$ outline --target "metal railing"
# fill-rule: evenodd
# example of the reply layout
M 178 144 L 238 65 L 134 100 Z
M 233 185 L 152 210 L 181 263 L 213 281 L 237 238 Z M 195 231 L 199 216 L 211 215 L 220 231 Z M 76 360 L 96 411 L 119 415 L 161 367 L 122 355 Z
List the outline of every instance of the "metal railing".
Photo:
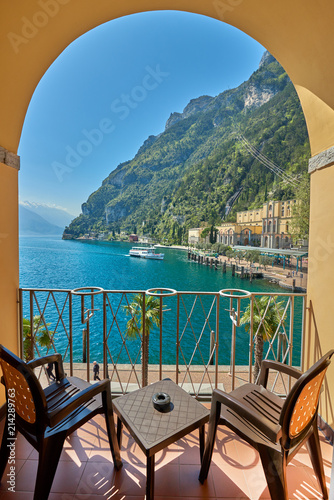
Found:
M 92 286 L 82 289 L 71 290 L 57 289 L 19 289 L 19 297 L 21 324 L 21 341 L 22 355 L 31 358 L 57 351 L 62 354 L 65 370 L 70 375 L 77 375 L 90 381 L 93 377 L 93 360 L 99 363 L 101 377 L 109 377 L 113 393 L 123 394 L 157 380 L 168 377 L 197 397 L 210 398 L 214 388 L 221 388 L 228 391 L 241 384 L 253 380 L 253 366 L 256 359 L 259 338 L 263 337 L 263 358 L 275 359 L 294 366 L 301 366 L 305 326 L 306 294 L 270 293 L 254 293 L 235 290 L 223 290 L 219 292 L 202 292 L 180 291 L 159 288 L 152 290 L 103 290 Z M 276 378 L 272 380 L 276 393 L 286 393 L 291 381 Z M 248 309 L 249 321 L 242 325 Z M 26 334 L 33 324 L 31 337 Z M 151 308 L 150 296 L 155 306 Z M 41 371 L 39 376 L 45 376 L 45 372 Z M 152 316 L 159 318 L 154 323 Z

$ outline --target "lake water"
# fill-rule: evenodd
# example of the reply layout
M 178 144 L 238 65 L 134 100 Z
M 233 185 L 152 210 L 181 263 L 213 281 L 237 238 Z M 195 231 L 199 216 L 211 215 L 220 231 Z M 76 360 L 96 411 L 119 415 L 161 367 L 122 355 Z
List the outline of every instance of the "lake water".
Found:
M 191 291 L 216 292 L 224 288 L 241 288 L 256 292 L 285 292 L 279 286 L 262 279 L 250 281 L 231 276 L 230 268 L 224 275 L 221 268 L 217 270 L 188 260 L 186 251 L 166 248 L 159 250 L 166 255 L 163 261 L 129 258 L 130 243 L 66 240 L 55 237 L 20 237 L 20 288 L 71 289 L 90 286 L 102 287 L 106 290 L 145 290 L 149 288 L 172 288 L 178 291 Z M 212 303 L 212 297 L 204 297 L 202 302 L 197 300 L 192 316 L 192 322 L 187 324 L 185 309 L 189 315 L 195 298 L 189 298 L 180 314 L 180 333 L 185 324 L 184 343 L 185 358 L 191 357 L 196 342 L 201 334 L 205 320 Z M 175 319 L 176 297 L 163 300 L 171 311 L 164 313 L 163 330 L 163 363 L 175 363 Z M 226 310 L 230 305 L 227 299 L 225 303 L 221 300 L 220 313 L 220 331 L 221 338 L 219 360 L 224 364 L 229 364 L 231 321 Z M 102 351 L 101 333 L 103 318 L 101 307 L 97 298 L 97 305 L 100 309 L 91 322 L 91 356 L 101 361 Z M 82 349 L 82 329 L 79 300 L 74 306 L 74 359 L 80 361 Z M 248 361 L 248 349 L 249 339 L 242 328 L 238 328 L 237 363 L 245 365 Z M 111 329 L 110 338 L 110 349 L 112 357 L 117 356 L 121 340 L 120 332 L 116 336 Z M 208 350 L 209 329 L 215 329 L 214 315 L 204 329 L 206 333 L 201 336 L 204 351 Z M 154 363 L 158 362 L 158 340 L 152 337 L 150 344 L 150 362 Z M 29 301 L 24 297 L 23 310 L 24 316 L 29 317 Z M 57 339 L 60 352 L 65 348 L 65 342 L 60 332 Z M 56 317 L 51 313 L 45 320 L 51 321 L 50 329 L 55 328 Z M 122 313 L 123 319 L 119 319 L 119 330 L 124 331 L 127 318 Z M 118 359 L 122 362 L 129 362 L 124 348 Z M 111 305 L 116 310 L 119 299 L 116 293 Z M 296 325 L 300 330 L 301 314 L 295 314 Z M 136 352 L 136 346 L 134 341 L 130 346 L 130 351 Z M 196 352 L 195 357 L 199 362 L 203 352 Z M 301 310 L 301 304 L 297 309 Z

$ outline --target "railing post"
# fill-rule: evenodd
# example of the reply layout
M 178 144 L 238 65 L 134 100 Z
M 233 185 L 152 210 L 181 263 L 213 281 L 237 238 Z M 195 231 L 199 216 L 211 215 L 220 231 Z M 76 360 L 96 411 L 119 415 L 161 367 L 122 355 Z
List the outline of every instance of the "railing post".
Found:
M 253 350 L 253 341 L 254 337 L 253 333 L 254 325 L 254 321 L 253 317 L 254 313 L 254 296 L 255 295 L 251 294 L 250 301 L 250 333 L 249 354 L 249 381 L 251 384 L 252 380 L 252 370 Z
M 215 348 L 215 334 L 214 330 L 211 330 L 210 335 L 210 339 L 209 356 L 209 365 L 214 365 L 214 357 L 213 352 Z
M 19 289 L 18 294 L 18 300 L 19 320 L 19 354 L 22 359 L 24 359 L 23 338 L 23 294 L 22 289 Z
M 106 293 L 104 290 L 103 295 L 103 378 L 108 378 L 107 354 L 107 316 L 106 309 L 107 311 L 106 297 Z
M 70 293 L 68 294 L 69 298 L 69 340 L 70 344 L 69 348 L 70 356 L 70 376 L 73 376 L 73 320 L 72 313 L 73 315 L 72 304 L 72 294 Z
M 290 314 L 290 331 L 289 350 L 289 365 L 292 366 L 293 343 L 294 323 L 294 297 L 292 294 L 290 304 L 291 309 Z M 289 377 L 289 378 L 289 392 L 291 389 L 292 384 L 291 377 Z
M 235 386 L 235 355 L 236 335 L 236 326 L 235 322 L 232 322 L 232 333 L 231 352 L 231 368 L 232 386 L 232 390 L 234 390 Z M 230 310 L 232 310 L 233 299 L 230 299 Z
M 180 295 L 178 291 L 177 296 L 177 330 L 176 335 L 177 333 L 176 344 L 176 383 L 178 386 L 179 378 L 179 342 L 180 344 L 179 337 L 179 329 L 180 323 L 179 325 L 180 320 L 179 315 L 180 317 Z
M 87 333 L 86 344 L 87 362 L 86 360 L 87 366 L 87 381 L 90 382 L 90 320 L 88 320 L 87 323 Z
M 215 356 L 216 354 L 215 361 L 215 388 L 218 388 L 219 365 L 219 325 L 220 305 L 220 295 L 218 292 L 217 297 L 216 320 L 216 351 Z
M 307 296 L 303 296 L 303 314 L 302 318 L 301 341 L 301 359 L 300 361 L 301 369 L 304 370 L 305 347 L 305 343 L 306 323 L 307 303 Z
M 82 362 L 85 363 L 86 363 L 87 359 L 87 329 L 85 328 L 83 328 L 82 333 Z
M 162 380 L 162 322 L 163 316 L 162 312 L 163 304 L 163 298 L 161 295 L 160 300 L 160 313 L 159 311 L 160 317 L 160 336 L 159 355 L 159 380 Z
M 143 328 L 142 335 L 142 387 L 146 386 L 148 383 L 148 364 L 149 360 L 147 359 L 149 354 L 147 345 L 149 340 L 146 336 L 146 320 L 145 322 L 146 314 L 146 294 L 147 293 L 143 292 L 142 323 L 142 330 Z
M 30 337 L 29 350 L 27 356 L 27 361 L 34 359 L 34 321 L 33 306 L 33 302 L 34 292 L 30 290 Z

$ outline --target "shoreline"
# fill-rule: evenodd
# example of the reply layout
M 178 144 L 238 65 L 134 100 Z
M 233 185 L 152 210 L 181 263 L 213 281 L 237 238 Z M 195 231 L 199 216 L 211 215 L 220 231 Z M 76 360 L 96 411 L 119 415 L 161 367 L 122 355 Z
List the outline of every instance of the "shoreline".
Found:
M 266 269 L 259 265 L 254 265 L 249 266 L 249 263 L 241 259 L 238 263 L 234 258 L 218 255 L 218 261 L 221 266 L 225 262 L 228 267 L 236 266 L 236 269 L 240 269 L 240 267 L 244 267 L 245 272 L 250 269 L 255 272 L 261 272 L 262 278 L 253 277 L 253 279 L 265 279 L 274 282 L 282 288 L 299 293 L 307 293 L 307 272 L 296 272 L 289 269 L 284 269 L 278 266 L 266 266 Z M 211 256 L 207 258 L 211 261 L 216 261 L 215 257 Z M 246 277 L 242 279 L 250 279 Z M 190 250 L 191 253 L 194 250 Z M 294 275 L 291 275 L 292 271 Z

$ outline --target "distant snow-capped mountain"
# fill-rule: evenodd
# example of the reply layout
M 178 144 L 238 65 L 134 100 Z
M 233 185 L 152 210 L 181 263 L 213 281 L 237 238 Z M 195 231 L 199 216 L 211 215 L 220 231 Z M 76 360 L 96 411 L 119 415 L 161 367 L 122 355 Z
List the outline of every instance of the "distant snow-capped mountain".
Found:
M 27 201 L 20 201 L 20 206 L 38 215 L 44 219 L 49 223 L 56 226 L 64 227 L 70 224 L 70 222 L 76 217 L 64 209 L 55 205 L 49 205 L 42 203 L 33 202 Z

